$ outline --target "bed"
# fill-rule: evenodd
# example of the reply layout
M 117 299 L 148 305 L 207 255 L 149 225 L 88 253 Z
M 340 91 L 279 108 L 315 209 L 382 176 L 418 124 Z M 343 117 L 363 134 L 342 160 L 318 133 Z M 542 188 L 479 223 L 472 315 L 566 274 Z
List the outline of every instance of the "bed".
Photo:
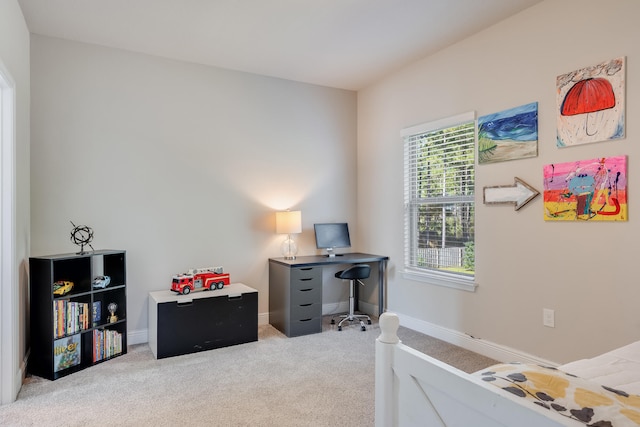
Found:
M 381 315 L 379 321 L 381 333 L 376 342 L 375 381 L 375 427 L 408 426 L 453 427 L 485 427 L 496 426 L 517 427 L 588 426 L 603 427 L 640 426 L 640 341 L 593 358 L 576 361 L 557 367 L 551 367 L 531 364 L 509 363 L 492 366 L 472 374 L 468 374 L 402 344 L 397 337 L 399 322 L 397 315 L 388 312 Z

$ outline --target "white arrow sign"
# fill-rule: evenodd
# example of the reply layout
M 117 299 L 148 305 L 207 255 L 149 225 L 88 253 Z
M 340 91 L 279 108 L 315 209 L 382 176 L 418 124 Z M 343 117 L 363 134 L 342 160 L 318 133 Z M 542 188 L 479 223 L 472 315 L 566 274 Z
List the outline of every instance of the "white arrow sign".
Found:
M 511 204 L 515 205 L 515 210 L 518 210 L 541 193 L 515 176 L 514 181 L 516 182 L 511 186 L 506 186 L 484 187 L 484 204 Z

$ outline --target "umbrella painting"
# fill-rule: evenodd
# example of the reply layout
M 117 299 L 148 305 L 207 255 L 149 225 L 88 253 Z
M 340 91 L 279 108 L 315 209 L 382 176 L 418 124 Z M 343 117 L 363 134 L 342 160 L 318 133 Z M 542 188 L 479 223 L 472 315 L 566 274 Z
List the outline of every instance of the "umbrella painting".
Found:
M 538 134 L 538 102 L 528 104 L 478 118 L 478 164 L 497 162 L 537 156 Z
M 624 137 L 625 119 L 625 56 L 610 61 L 562 75 L 557 77 L 557 101 L 558 105 L 557 126 L 557 147 L 564 147 L 586 143 L 610 140 Z
M 567 221 L 583 220 L 600 221 L 627 221 L 627 156 L 617 156 L 617 157 L 599 158 L 587 160 L 545 165 L 543 169 L 544 181 L 544 220 Z

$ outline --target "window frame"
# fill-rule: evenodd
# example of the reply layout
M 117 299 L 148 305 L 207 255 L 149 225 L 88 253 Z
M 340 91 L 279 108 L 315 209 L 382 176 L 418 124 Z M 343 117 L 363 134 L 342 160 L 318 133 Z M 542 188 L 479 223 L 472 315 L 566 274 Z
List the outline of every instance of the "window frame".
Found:
M 469 112 L 409 127 L 401 130 L 400 135 L 402 139 L 403 147 L 403 188 L 404 200 L 403 229 L 404 233 L 403 238 L 404 264 L 403 278 L 410 280 L 423 282 L 434 285 L 474 292 L 477 286 L 474 275 L 467 275 L 447 272 L 433 269 L 410 266 L 408 260 L 410 248 L 415 244 L 407 239 L 414 239 L 415 232 L 407 222 L 408 220 L 410 202 L 407 198 L 407 176 L 409 164 L 407 156 L 407 138 L 418 135 L 445 129 L 472 122 L 474 130 L 474 147 L 477 147 L 477 124 L 475 111 Z M 476 156 L 474 154 L 474 173 L 477 168 Z M 474 187 L 473 202 L 475 206 L 476 191 Z

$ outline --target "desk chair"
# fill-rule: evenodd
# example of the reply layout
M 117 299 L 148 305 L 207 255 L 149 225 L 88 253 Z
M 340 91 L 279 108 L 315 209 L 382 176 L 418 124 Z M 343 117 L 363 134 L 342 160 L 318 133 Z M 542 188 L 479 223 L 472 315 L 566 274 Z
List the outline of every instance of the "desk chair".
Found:
M 360 319 L 367 319 L 368 324 L 371 325 L 371 318 L 367 315 L 357 315 L 354 313 L 355 299 L 355 284 L 357 282 L 364 286 L 364 284 L 361 280 L 370 277 L 370 266 L 366 264 L 356 264 L 344 270 L 340 271 L 335 274 L 335 277 L 344 280 L 350 280 L 350 286 L 349 309 L 349 314 L 338 316 L 343 319 L 338 323 L 338 331 L 342 331 L 342 324 L 346 321 L 352 321 Z M 363 320 L 360 320 L 361 330 L 366 332 L 366 328 Z M 331 324 L 335 324 L 335 320 L 331 319 Z

